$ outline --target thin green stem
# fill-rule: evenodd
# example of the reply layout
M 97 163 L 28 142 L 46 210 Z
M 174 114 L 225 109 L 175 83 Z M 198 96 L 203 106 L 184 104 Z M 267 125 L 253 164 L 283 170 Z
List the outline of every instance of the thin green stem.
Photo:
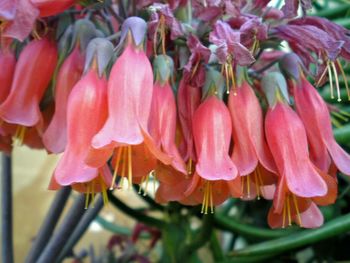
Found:
M 321 228 L 312 230 L 312 229 L 305 230 L 280 238 L 273 240 L 267 241 L 254 245 L 248 247 L 244 249 L 232 252 L 230 255 L 232 257 L 258 256 L 271 254 L 272 255 L 276 255 L 294 249 L 313 244 L 318 242 L 350 231 L 350 214 L 348 214 L 343 216 L 336 218 L 328 222 Z
M 117 208 L 126 214 L 138 221 L 150 226 L 154 226 L 155 227 L 160 228 L 164 227 L 166 223 L 158 219 L 145 215 L 145 214 L 135 210 L 124 203 L 114 195 L 110 192 L 108 192 L 108 197 L 111 203 Z
M 194 239 L 187 245 L 184 246 L 182 250 L 179 251 L 180 255 L 179 259 L 180 258 L 187 258 L 193 253 L 206 244 L 210 239 L 212 233 L 213 227 L 213 221 L 214 217 L 212 214 L 208 214 L 203 216 L 202 225 L 201 229 L 199 231 L 196 235 Z
M 261 228 L 241 223 L 237 221 L 233 218 L 229 218 L 221 215 L 217 213 L 215 214 L 214 225 L 219 229 L 229 231 L 254 240 L 260 239 L 262 240 L 279 238 L 290 234 L 295 231 L 291 229 L 279 230 L 274 230 Z
M 210 246 L 215 262 L 219 262 L 224 260 L 224 256 L 221 246 L 222 248 L 222 246 L 219 241 L 215 232 L 216 231 L 212 231 L 212 233 L 210 239 Z

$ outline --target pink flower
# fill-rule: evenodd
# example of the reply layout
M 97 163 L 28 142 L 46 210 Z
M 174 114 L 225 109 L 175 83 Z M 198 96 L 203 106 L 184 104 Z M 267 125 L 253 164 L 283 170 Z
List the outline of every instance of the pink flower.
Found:
M 310 147 L 310 155 L 315 164 L 324 171 L 327 172 L 331 163 L 331 159 L 339 170 L 346 175 L 350 175 L 350 155 L 345 152 L 336 142 L 333 135 L 329 110 L 325 102 L 315 89 L 307 80 L 303 75 L 300 82 L 293 82 L 295 101 L 297 111 L 305 126 L 309 141 Z
M 200 177 L 209 181 L 218 180 L 232 180 L 236 178 L 238 174 L 236 166 L 231 159 L 229 155 L 229 149 L 232 130 L 232 123 L 229 112 L 224 103 L 215 96 L 211 95 L 201 104 L 195 112 L 193 118 L 193 129 L 194 139 L 197 155 L 196 171 Z

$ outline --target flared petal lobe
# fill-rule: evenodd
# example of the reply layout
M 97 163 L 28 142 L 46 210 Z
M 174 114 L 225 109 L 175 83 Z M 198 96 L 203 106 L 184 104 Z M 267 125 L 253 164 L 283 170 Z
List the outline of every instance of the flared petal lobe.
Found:
M 263 167 L 271 172 L 275 172 L 276 170 L 275 165 L 264 138 L 263 117 L 261 107 L 257 98 L 254 93 L 254 92 L 247 82 L 243 82 L 241 87 L 237 87 L 237 94 L 235 95 L 231 92 L 229 96 L 229 100 L 228 104 L 232 119 L 232 129 L 234 144 L 232 159 L 236 165 L 241 176 L 242 175 L 247 175 L 253 172 L 259 161 Z
M 0 105 L 0 117 L 4 120 L 9 123 L 17 124 L 30 127 L 35 125 L 40 121 L 41 117 L 39 106 L 40 101 L 43 96 L 50 81 L 56 65 L 57 59 L 57 49 L 54 43 L 45 38 L 44 39 L 31 41 L 23 50 L 20 55 L 15 70 L 14 77 L 10 93 L 4 102 Z
M 55 110 L 54 115 L 48 127 L 43 136 L 43 141 L 45 146 L 47 150 L 53 153 L 58 153 L 63 152 L 66 145 L 67 137 L 66 133 L 67 127 L 66 123 L 67 105 L 69 95 L 73 87 L 77 83 L 81 76 L 83 71 L 84 60 L 84 56 L 80 53 L 79 48 L 75 48 L 71 54 L 67 58 L 60 69 L 57 78 L 57 83 L 55 89 Z
M 314 167 L 309 159 L 307 139 L 304 127 L 301 121 L 297 115 L 288 105 L 278 102 L 274 107 L 269 109 L 266 116 L 265 125 L 266 135 L 268 144 L 275 161 L 279 174 L 285 178 L 288 189 L 297 196 L 304 197 L 310 197 L 323 196 L 327 194 L 327 186 L 325 182 Z
M 142 131 L 147 132 L 147 128 L 152 98 L 153 76 L 151 65 L 148 59 L 143 51 L 136 48 L 129 44 L 125 49 L 112 68 L 108 84 L 108 102 L 109 116 L 103 127 L 93 139 L 93 148 L 101 148 L 111 144 L 121 144 L 136 145 L 142 143 L 144 139 Z
M 345 152 L 336 142 L 333 135 L 329 110 L 325 102 L 312 85 L 303 77 L 300 84 L 295 84 L 294 89 L 296 108 L 299 115 L 303 122 L 307 132 L 310 143 L 311 153 L 312 158 L 317 167 L 326 172 L 327 172 L 331 162 L 329 156 L 330 155 L 333 161 L 339 170 L 345 174 L 350 175 L 350 155 Z
M 196 171 L 199 175 L 201 177 L 208 180 L 231 180 L 235 179 L 238 173 L 237 169 L 235 165 L 228 154 L 229 150 L 232 128 L 232 123 L 230 114 L 224 103 L 214 96 L 211 96 L 204 101 L 195 112 L 193 119 L 193 131 L 195 144 L 198 160 L 196 167 Z
M 67 109 L 67 146 L 60 160 L 54 173 L 55 178 L 58 184 L 63 185 L 70 185 L 76 183 L 88 182 L 95 178 L 98 174 L 98 168 L 92 168 L 84 162 L 90 148 L 92 138 L 102 126 L 107 117 L 107 83 L 104 78 L 100 79 L 95 71 L 91 70 L 75 85 L 69 97 Z

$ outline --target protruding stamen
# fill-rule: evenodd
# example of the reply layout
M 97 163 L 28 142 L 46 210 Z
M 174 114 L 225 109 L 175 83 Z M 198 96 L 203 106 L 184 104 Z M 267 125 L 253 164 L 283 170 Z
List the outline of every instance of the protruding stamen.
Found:
M 330 85 L 331 98 L 334 99 L 333 83 L 333 80 L 331 68 L 329 64 L 330 63 L 328 60 L 327 65 L 327 67 L 329 79 Z
M 160 25 L 161 35 L 162 47 L 162 51 L 163 55 L 166 55 L 165 40 L 166 40 L 165 25 L 165 20 L 164 15 L 161 15 L 160 20 Z
M 142 176 L 141 179 L 141 183 L 140 181 L 139 187 L 138 194 L 141 194 L 142 193 L 141 189 L 142 191 L 142 185 L 146 178 L 146 176 Z
M 191 76 L 191 80 L 192 79 L 197 71 L 198 67 L 200 63 L 200 60 L 198 60 L 192 70 Z
M 116 162 L 114 171 L 113 176 L 112 182 L 110 188 L 110 190 L 114 189 L 114 185 L 116 181 L 117 174 L 119 167 L 120 161 L 122 154 L 123 147 L 119 147 L 118 149 Z
M 153 192 L 155 195 L 156 191 L 156 183 L 157 177 L 156 179 L 156 174 L 155 170 L 152 170 L 150 174 L 153 176 Z
M 90 185 L 88 182 L 86 188 L 87 186 L 87 189 L 85 195 L 85 204 L 84 208 L 87 209 L 89 205 L 89 199 L 90 189 Z
M 225 66 L 225 70 L 226 86 L 226 92 L 228 95 L 230 87 L 229 78 L 229 73 L 228 64 L 226 61 Z
M 285 226 L 286 218 L 286 208 L 284 204 L 283 206 L 283 213 L 282 211 L 283 217 L 282 224 L 282 228 L 285 228 L 286 224 Z
M 260 200 L 260 185 L 258 179 L 257 173 L 255 170 L 254 173 L 255 185 L 257 196 L 257 200 Z
M 108 203 L 109 202 L 107 193 L 106 188 L 107 188 L 105 183 L 101 176 L 99 176 L 99 181 L 101 189 L 102 196 L 104 205 L 107 205 Z
M 193 162 L 191 157 L 190 156 L 188 163 L 187 167 L 188 167 L 187 171 L 188 175 L 191 175 L 192 173 L 192 162 Z
M 25 126 L 21 126 L 19 124 L 16 129 L 15 136 L 14 136 L 17 140 L 17 144 L 18 146 L 22 146 L 23 144 L 26 131 L 26 127 Z
M 291 210 L 290 204 L 289 195 L 287 195 L 287 202 L 286 200 L 287 204 L 288 220 L 288 225 L 290 226 L 292 225 Z
M 245 197 L 244 196 L 244 185 L 245 177 L 243 176 L 240 178 L 242 179 L 241 186 L 241 191 L 242 195 L 241 198 Z
M 246 176 L 247 180 L 247 197 L 250 198 L 250 179 L 249 175 Z
M 126 171 L 127 154 L 127 149 L 126 148 L 123 152 L 123 160 L 121 174 L 121 178 L 119 186 L 120 186 L 120 184 L 122 189 L 123 185 L 122 183 L 124 179 Z
M 328 65 L 324 70 L 319 79 L 315 85 L 317 88 L 319 86 L 325 76 L 328 71 Z
M 341 100 L 340 90 L 339 83 L 338 74 L 336 68 L 335 63 L 333 62 L 331 62 L 331 64 L 333 71 L 335 79 L 336 86 L 338 99 L 337 100 L 339 103 Z
M 237 95 L 237 91 L 236 87 L 235 78 L 232 65 L 231 62 L 229 66 L 231 80 L 232 82 L 233 92 L 235 93 L 233 93 L 235 97 Z
M 338 66 L 341 72 L 343 79 L 344 80 L 347 93 L 348 99 L 350 102 L 350 92 L 347 79 L 346 75 L 342 66 L 340 62 L 338 61 L 340 60 L 336 60 Z
M 150 176 L 150 172 L 149 175 L 148 173 L 145 179 L 145 185 L 144 194 L 142 195 L 147 196 L 148 188 L 149 180 Z
M 92 207 L 94 207 L 95 199 L 95 180 L 92 180 L 91 185 L 90 191 L 91 195 L 91 203 Z
M 261 174 L 260 169 L 259 165 L 258 167 L 257 165 L 257 171 L 256 169 L 259 182 L 259 185 L 263 186 L 264 185 Z M 264 197 L 264 188 L 261 188 L 261 192 Z
M 210 205 L 211 211 L 211 213 L 214 213 L 213 206 L 212 188 L 212 187 L 209 181 L 206 181 L 204 187 L 203 199 L 202 204 L 201 213 L 208 214 L 208 208 Z
M 297 201 L 295 195 L 293 195 L 293 201 L 294 205 L 297 215 L 300 227 L 303 227 L 302 224 L 301 216 L 299 210 Z
M 210 190 L 209 197 L 210 201 L 210 205 L 211 213 L 212 215 L 214 212 L 213 197 L 213 195 L 212 190 L 213 192 L 212 187 L 212 186 L 213 185 L 209 184 Z

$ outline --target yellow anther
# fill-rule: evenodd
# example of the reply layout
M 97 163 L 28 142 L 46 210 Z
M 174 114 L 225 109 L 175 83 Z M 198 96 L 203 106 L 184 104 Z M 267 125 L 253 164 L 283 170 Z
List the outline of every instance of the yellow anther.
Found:
M 117 157 L 114 171 L 113 176 L 112 182 L 110 188 L 110 190 L 114 189 L 114 185 L 116 181 L 117 174 L 119 167 L 120 161 L 122 154 L 123 147 L 119 147 L 121 148 L 118 148 Z

